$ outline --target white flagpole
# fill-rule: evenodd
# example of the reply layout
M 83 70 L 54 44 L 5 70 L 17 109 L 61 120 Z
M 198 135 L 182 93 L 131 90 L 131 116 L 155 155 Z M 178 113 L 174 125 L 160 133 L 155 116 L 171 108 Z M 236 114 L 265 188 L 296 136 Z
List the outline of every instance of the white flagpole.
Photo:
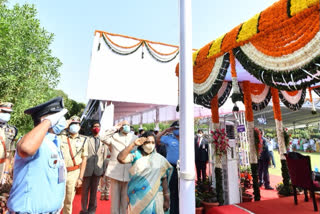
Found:
M 179 201 L 180 213 L 186 214 L 195 213 L 195 183 L 194 178 L 195 172 L 194 149 L 194 115 L 193 92 L 193 76 L 192 53 L 192 19 L 191 0 L 180 0 L 179 9 L 180 7 L 180 70 L 179 79 L 180 95 L 179 97 L 180 113 L 180 174 L 179 182 L 180 187 L 179 192 Z

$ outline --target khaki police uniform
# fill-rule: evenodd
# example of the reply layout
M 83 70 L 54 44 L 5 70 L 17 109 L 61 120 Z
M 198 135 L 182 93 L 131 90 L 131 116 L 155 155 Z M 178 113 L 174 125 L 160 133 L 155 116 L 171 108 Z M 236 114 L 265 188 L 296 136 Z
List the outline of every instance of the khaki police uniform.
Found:
M 88 147 L 87 138 L 83 136 L 79 135 L 73 139 L 70 135 L 61 135 L 61 149 L 64 159 L 67 170 L 66 190 L 66 194 L 64 202 L 63 214 L 72 214 L 72 205 L 75 194 L 76 183 L 79 177 L 80 173 L 80 167 L 82 162 L 82 158 L 88 156 Z
M 10 125 L 6 123 L 0 123 L 0 142 L 1 140 L 0 147 L 0 178 L 2 178 L 4 172 L 5 164 L 4 165 L 6 157 L 7 158 L 11 158 L 12 156 L 11 154 L 14 150 L 15 152 L 15 144 L 14 140 L 18 132 L 16 128 L 16 127 Z

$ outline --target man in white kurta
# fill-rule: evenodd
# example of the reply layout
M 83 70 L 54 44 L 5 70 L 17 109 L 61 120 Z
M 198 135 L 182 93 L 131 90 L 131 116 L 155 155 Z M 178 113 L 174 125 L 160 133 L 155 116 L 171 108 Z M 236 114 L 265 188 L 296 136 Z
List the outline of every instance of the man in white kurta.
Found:
M 128 204 L 127 193 L 127 185 L 129 181 L 129 170 L 132 164 L 122 164 L 118 162 L 117 157 L 120 152 L 125 148 L 131 144 L 138 137 L 131 133 L 130 132 L 130 124 L 126 121 L 122 121 L 111 129 L 107 130 L 104 136 L 101 137 L 101 141 L 108 145 L 111 151 L 111 155 L 106 174 L 111 180 L 111 214 L 126 214 Z

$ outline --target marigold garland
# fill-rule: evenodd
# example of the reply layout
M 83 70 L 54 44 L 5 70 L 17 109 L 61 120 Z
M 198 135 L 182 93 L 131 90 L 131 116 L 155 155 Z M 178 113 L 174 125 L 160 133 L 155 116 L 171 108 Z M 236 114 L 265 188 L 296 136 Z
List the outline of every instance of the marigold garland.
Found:
M 254 95 L 259 95 L 264 91 L 265 87 L 267 87 L 266 85 L 262 84 L 254 83 L 250 83 L 250 93 Z
M 207 58 L 208 58 L 221 52 L 221 46 L 223 39 L 225 35 L 225 34 L 219 37 L 219 38 L 212 42 L 211 46 L 209 50 L 209 52 L 207 56 Z
M 258 14 L 241 25 L 236 27 L 226 34 L 211 42 L 201 49 L 198 54 L 194 56 L 195 60 L 194 73 L 194 82 L 199 83 L 204 82 L 212 68 L 214 64 L 209 61 L 213 61 L 224 52 L 229 52 L 234 48 L 233 52 L 243 67 L 264 83 L 282 90 L 298 90 L 311 84 L 319 80 L 312 78 L 309 82 L 305 81 L 298 85 L 289 87 L 285 85 L 289 82 L 297 82 L 298 80 L 307 78 L 315 74 L 317 68 L 315 64 L 320 62 L 320 56 L 316 57 L 310 62 L 306 62 L 305 66 L 300 69 L 289 70 L 289 72 L 279 73 L 275 71 L 267 70 L 251 62 L 249 58 L 244 56 L 239 47 L 250 42 L 260 51 L 265 54 L 276 57 L 291 54 L 307 45 L 319 30 L 319 2 L 312 0 L 300 0 L 309 2 L 303 4 L 303 9 L 296 13 L 291 18 L 287 14 L 289 0 L 281 0 L 262 12 Z M 295 6 L 290 6 L 289 10 L 293 11 Z M 232 67 L 232 76 L 236 76 L 234 75 Z M 221 51 L 218 52 L 219 46 Z
M 262 110 L 267 107 L 271 99 L 271 93 L 270 89 L 269 89 L 268 93 L 264 100 L 258 103 L 257 103 L 253 101 L 252 102 L 252 108 L 254 111 L 258 111 Z
M 229 66 L 229 55 L 227 52 L 223 57 L 223 62 L 221 67 L 219 70 L 218 75 L 214 82 L 212 82 L 212 87 L 203 94 L 198 94 L 194 93 L 194 103 L 201 105 L 208 108 L 211 108 L 211 104 L 210 103 L 212 98 L 217 94 L 221 87 L 225 78 L 228 66 Z
M 150 45 L 152 43 L 150 42 L 145 42 L 151 50 L 159 55 L 168 56 L 175 54 L 179 51 L 179 48 L 178 48 L 175 50 L 169 53 L 162 53 L 156 50 Z
M 250 89 L 252 104 L 252 109 L 256 111 L 258 111 L 264 109 L 269 103 L 271 99 L 271 96 L 270 87 L 263 84 L 250 83 Z M 258 100 L 257 98 L 258 96 Z
M 306 95 L 306 91 L 307 90 L 303 89 L 299 91 L 294 91 L 294 93 L 291 93 L 296 95 L 290 95 L 291 94 L 287 92 L 289 91 L 279 91 L 279 97 L 282 103 L 288 108 L 293 111 L 297 111 L 297 110 L 301 109 L 301 108 L 304 103 Z M 289 95 L 296 98 L 296 99 L 294 99 L 292 98 L 290 101 L 290 97 L 286 96 Z M 294 102 L 293 101 L 297 99 L 297 97 L 300 93 L 300 96 L 298 100 Z M 286 93 L 287 95 L 285 95 Z M 296 92 L 298 93 L 295 93 Z
M 295 91 L 287 91 L 285 92 L 291 96 L 294 96 L 298 94 L 299 91 L 297 90 Z
M 281 109 L 280 107 L 279 94 L 277 89 L 273 88 L 271 88 L 272 100 L 273 104 L 274 118 L 275 119 L 279 121 L 282 121 Z
M 250 91 L 250 82 L 248 81 L 244 81 L 243 84 L 243 93 L 245 109 L 245 113 L 246 121 L 248 122 L 252 122 L 254 120 L 252 107 L 252 103 Z
M 230 62 L 231 72 L 231 76 L 233 77 L 237 77 L 236 69 L 236 65 L 235 58 L 232 51 L 229 52 L 230 58 Z
M 255 144 L 257 157 L 259 160 L 263 147 L 263 141 L 261 133 L 259 129 L 258 128 L 254 128 L 254 130 Z
M 116 43 L 111 40 L 107 33 L 103 33 L 103 35 L 107 38 L 110 43 L 120 48 L 126 49 L 130 49 L 134 48 L 138 46 L 144 42 L 144 40 L 138 41 L 138 43 L 131 46 L 123 46 Z
M 319 81 L 319 77 L 315 76 L 317 73 L 317 66 L 320 62 L 320 56 L 313 59 L 310 63 L 299 69 L 288 72 L 278 72 L 266 69 L 256 64 L 255 62 L 248 58 L 248 56 L 244 54 L 240 47 L 239 48 L 235 48 L 233 52 L 234 52 L 235 56 L 245 69 L 262 82 L 270 86 L 275 87 L 280 90 L 299 90 L 306 87 Z M 277 84 L 285 81 L 286 83 L 291 82 L 297 83 L 299 80 L 301 84 L 297 84 L 291 87 L 285 84 Z M 301 79 L 305 79 L 307 78 L 311 79 L 307 81 L 300 81 Z
M 290 15 L 293 16 L 298 13 L 318 2 L 318 0 L 290 0 Z
M 272 29 L 272 32 L 261 34 L 253 39 L 252 38 L 251 42 L 258 50 L 267 55 L 277 57 L 285 55 L 291 54 L 295 51 L 307 45 L 307 44 L 316 34 L 319 30 L 319 14 L 315 13 L 312 9 L 302 14 L 299 14 L 290 20 L 285 21 L 275 28 Z
M 218 101 L 218 97 L 217 95 L 213 97 L 211 101 L 211 105 L 212 121 L 214 123 L 219 123 L 219 108 Z
M 258 28 L 260 13 L 258 13 L 250 19 L 244 23 L 243 24 L 241 27 L 241 29 L 237 37 L 237 42 L 245 41 L 249 39 L 253 36 L 257 34 L 258 32 Z

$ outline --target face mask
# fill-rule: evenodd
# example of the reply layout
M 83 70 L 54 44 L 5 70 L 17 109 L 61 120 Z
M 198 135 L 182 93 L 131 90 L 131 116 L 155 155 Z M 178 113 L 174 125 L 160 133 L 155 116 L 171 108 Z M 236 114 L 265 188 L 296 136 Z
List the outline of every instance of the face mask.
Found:
M 123 132 L 125 133 L 129 133 L 130 131 L 130 126 L 128 125 L 124 125 L 123 128 Z
M 154 148 L 155 148 L 155 144 L 150 143 L 142 145 L 143 150 L 148 154 L 151 154 L 149 153 L 153 152 Z
M 175 129 L 173 132 L 173 133 L 175 136 L 179 136 L 179 129 Z
M 69 131 L 70 133 L 75 134 L 79 132 L 80 128 L 79 124 L 72 124 L 71 126 L 70 124 Z
M 201 138 L 202 136 L 202 134 L 197 134 L 197 136 Z
M 65 118 L 66 117 L 62 117 L 55 126 L 52 127 L 54 133 L 56 134 L 60 134 L 67 126 L 67 122 Z
M 96 135 L 100 132 L 100 128 L 98 127 L 94 127 L 92 130 L 93 134 Z
M 8 122 L 10 120 L 11 114 L 9 113 L 0 113 L 0 121 L 3 122 Z

